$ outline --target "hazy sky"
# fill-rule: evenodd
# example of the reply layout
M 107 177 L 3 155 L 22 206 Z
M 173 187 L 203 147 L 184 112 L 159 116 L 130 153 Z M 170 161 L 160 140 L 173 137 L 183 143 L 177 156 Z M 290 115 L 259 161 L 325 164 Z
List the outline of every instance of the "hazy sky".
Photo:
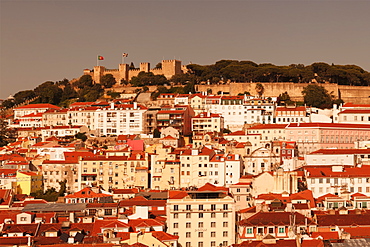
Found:
M 32 1 L 0 0 L 1 31 L 0 56 L 0 98 L 4 98 L 21 90 L 33 89 L 38 85 L 48 80 L 56 81 L 81 77 L 84 68 L 92 69 L 96 64 L 97 55 L 104 56 L 105 60 L 99 64 L 112 69 L 117 69 L 123 52 L 130 53 L 125 62 L 134 62 L 137 67 L 140 62 L 150 62 L 152 67 L 163 59 L 179 59 L 185 64 L 191 62 L 199 64 L 211 64 L 222 59 L 249 60 L 259 63 L 269 62 L 278 65 L 288 65 L 294 63 L 301 63 L 308 65 L 318 61 L 339 64 L 356 64 L 370 72 L 370 1 L 306 1 L 302 0 L 288 1 L 228 1 L 180 1 L 88 1 L 57 0 Z

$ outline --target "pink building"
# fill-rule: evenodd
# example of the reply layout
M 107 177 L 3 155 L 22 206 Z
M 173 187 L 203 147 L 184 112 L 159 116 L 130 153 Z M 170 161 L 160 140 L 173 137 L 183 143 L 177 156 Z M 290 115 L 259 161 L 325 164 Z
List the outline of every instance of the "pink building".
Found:
M 339 149 L 351 149 L 355 147 L 354 143 L 358 141 L 363 141 L 370 140 L 370 124 L 351 124 L 329 123 L 291 123 L 286 128 L 286 141 L 296 141 L 298 146 L 299 154 L 306 154 L 321 149 L 328 149 L 332 148 Z

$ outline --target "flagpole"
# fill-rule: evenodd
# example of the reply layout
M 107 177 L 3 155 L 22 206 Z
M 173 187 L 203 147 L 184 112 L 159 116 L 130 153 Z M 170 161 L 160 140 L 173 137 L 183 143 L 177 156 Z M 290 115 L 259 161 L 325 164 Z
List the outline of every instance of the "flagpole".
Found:
M 97 57 L 97 66 L 99 66 L 99 55 L 95 56 Z

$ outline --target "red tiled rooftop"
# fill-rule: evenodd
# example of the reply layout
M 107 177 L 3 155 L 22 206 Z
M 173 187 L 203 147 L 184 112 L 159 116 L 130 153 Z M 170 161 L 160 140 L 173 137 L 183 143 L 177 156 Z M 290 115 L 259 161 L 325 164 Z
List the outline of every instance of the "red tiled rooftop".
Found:
M 333 123 L 291 123 L 286 127 L 289 128 L 331 128 L 336 129 L 334 128 L 343 129 L 369 129 L 370 131 L 370 124 L 359 124 Z
M 20 109 L 30 109 L 37 108 L 42 109 L 46 108 L 51 109 L 60 109 L 60 107 L 50 104 L 29 104 L 27 105 L 15 108 L 15 110 Z
M 332 167 L 326 167 L 328 166 L 323 167 L 317 166 L 305 166 L 304 169 L 309 173 L 308 177 L 310 178 L 319 177 L 327 178 L 325 177 L 370 177 L 370 166 L 354 167 L 345 167 L 343 171 L 341 172 L 334 172 L 332 171 Z
M 284 129 L 289 125 L 287 124 L 258 124 L 258 125 L 250 127 L 249 129 L 248 127 L 248 130 L 259 129 Z
M 327 154 L 331 155 L 346 154 L 370 154 L 370 149 L 320 149 L 310 153 L 311 154 Z

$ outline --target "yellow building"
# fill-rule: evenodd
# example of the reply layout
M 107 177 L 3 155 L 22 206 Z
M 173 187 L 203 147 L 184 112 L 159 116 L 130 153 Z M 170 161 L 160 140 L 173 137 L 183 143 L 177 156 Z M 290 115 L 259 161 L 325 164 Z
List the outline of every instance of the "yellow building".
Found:
M 25 194 L 29 195 L 30 193 L 35 192 L 42 189 L 42 175 L 39 174 L 35 172 L 17 172 L 16 179 L 16 193 L 19 194 Z

